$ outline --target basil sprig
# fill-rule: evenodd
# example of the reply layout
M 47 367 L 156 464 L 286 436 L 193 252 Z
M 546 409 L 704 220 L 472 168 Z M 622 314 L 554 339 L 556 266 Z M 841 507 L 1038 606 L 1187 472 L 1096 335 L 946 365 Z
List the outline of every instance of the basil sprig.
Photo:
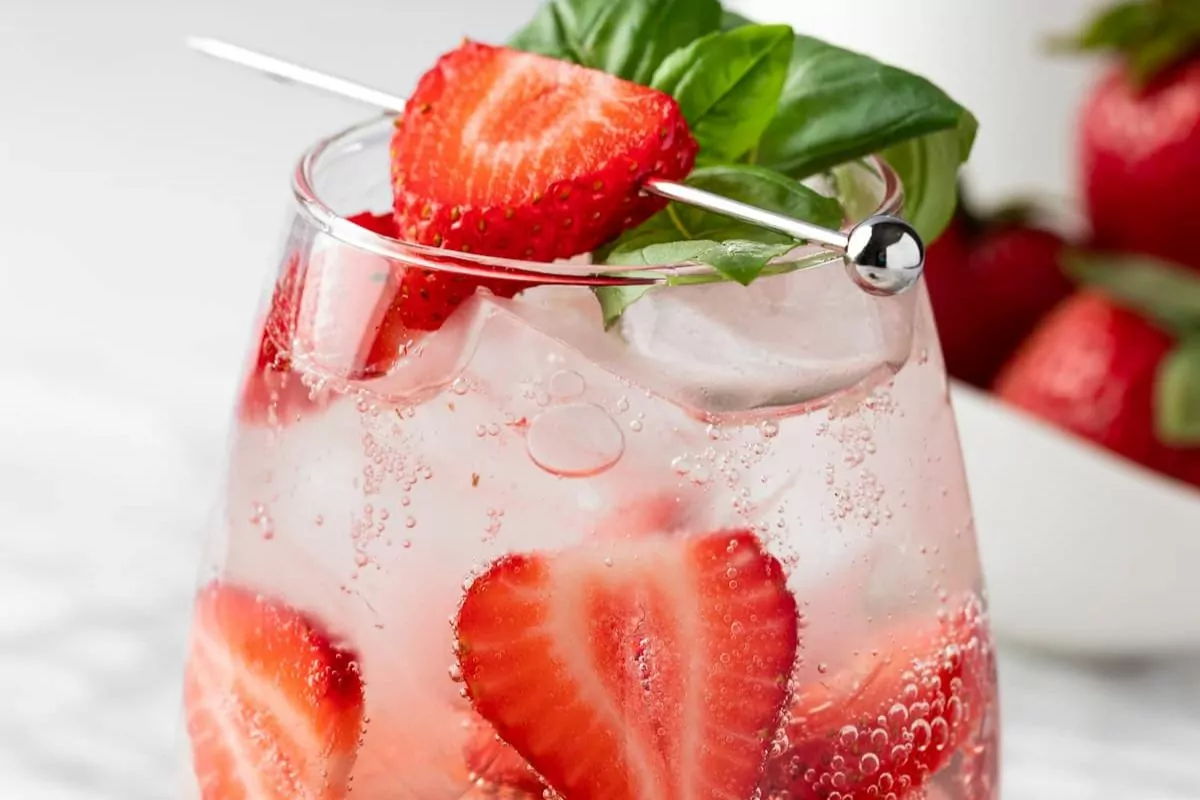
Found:
M 718 0 L 547 0 L 530 22 L 513 36 L 508 44 L 518 49 L 534 52 L 601 70 L 638 83 L 648 84 L 656 69 L 669 54 L 720 28 L 723 8 Z
M 759 25 L 722 7 L 717 0 L 547 0 L 533 19 L 512 38 L 510 45 L 605 71 L 658 89 L 675 97 L 699 145 L 698 167 L 689 182 L 823 225 L 839 226 L 844 216 L 838 202 L 805 188 L 799 181 L 872 154 L 881 154 L 898 173 L 905 189 L 905 214 L 929 243 L 947 226 L 956 204 L 958 171 L 970 153 L 978 126 L 973 116 L 928 80 L 778 25 Z M 667 209 L 603 248 L 597 255 L 609 263 L 627 265 L 660 264 L 678 260 L 707 264 L 728 279 L 747 284 L 795 243 L 772 232 L 672 203 Z M 626 291 L 600 289 L 607 319 L 616 319 L 625 306 L 644 294 L 644 286 Z

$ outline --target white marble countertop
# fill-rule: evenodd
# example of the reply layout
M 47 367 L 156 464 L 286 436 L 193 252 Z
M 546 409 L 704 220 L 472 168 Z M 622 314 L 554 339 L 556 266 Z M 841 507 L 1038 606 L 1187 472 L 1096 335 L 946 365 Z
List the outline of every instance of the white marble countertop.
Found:
M 136 800 L 168 796 L 178 738 L 174 733 L 184 630 L 199 550 L 222 464 L 224 429 L 255 306 L 283 221 L 287 177 L 295 155 L 314 137 L 361 116 L 361 110 L 335 100 L 281 88 L 187 55 L 179 44 L 186 32 L 219 35 L 287 54 L 303 54 L 315 65 L 400 87 L 465 32 L 494 39 L 531 10 L 535 0 L 447 0 L 431 5 L 392 0 L 324 3 L 308 0 L 118 0 L 106 3 L 5 0 L 0 19 L 0 396 L 0 797 L 32 800 L 78 798 Z M 1200 791 L 1200 660 L 1122 667 L 1068 663 L 1005 649 L 1002 658 L 1005 798 L 1197 800 Z

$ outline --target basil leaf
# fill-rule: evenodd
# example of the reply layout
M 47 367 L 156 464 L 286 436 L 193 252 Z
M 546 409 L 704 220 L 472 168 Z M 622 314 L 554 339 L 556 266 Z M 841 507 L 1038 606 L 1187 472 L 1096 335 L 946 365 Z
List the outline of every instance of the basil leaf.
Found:
M 605 330 L 610 329 L 620 318 L 627 307 L 638 300 L 650 290 L 656 287 L 656 284 L 643 284 L 603 286 L 593 288 L 593 292 L 600 303 Z M 621 274 L 630 277 L 637 277 L 646 276 L 655 277 L 655 273 L 643 273 L 629 272 Z
M 978 127 L 973 116 L 964 111 L 958 127 L 902 142 L 885 149 L 880 153 L 896 172 L 904 188 L 904 215 L 926 242 L 933 242 L 949 224 L 957 203 L 957 187 L 960 168 L 969 155 Z
M 671 54 L 659 67 L 651 81 L 651 86 L 675 97 L 700 147 L 700 158 L 709 164 L 735 160 L 751 149 L 771 121 L 788 71 L 794 34 L 787 25 L 747 25 L 731 31 L 712 33 Z
M 1186 269 L 1145 256 L 1074 252 L 1064 256 L 1063 265 L 1069 275 L 1085 285 L 1095 287 L 1118 303 L 1134 310 L 1168 329 L 1184 335 L 1200 331 L 1200 277 Z
M 857 53 L 799 34 L 795 40 L 789 72 L 774 119 L 764 134 L 756 151 L 756 161 L 800 178 L 873 153 L 882 153 L 897 171 L 906 189 L 906 215 L 927 241 L 932 241 L 948 223 L 956 201 L 956 174 L 969 155 L 978 126 L 974 118 L 944 92 L 925 79 Z
M 1156 430 L 1162 441 L 1170 445 L 1185 447 L 1200 446 L 1200 337 L 1194 337 L 1181 343 L 1160 365 L 1156 390 Z
M 752 20 L 736 12 L 725 10 L 723 13 L 720 24 L 720 30 L 725 31 L 730 31 L 743 26 L 756 24 Z
M 628 306 L 662 283 L 624 286 L 602 286 L 593 289 L 601 305 L 606 330 L 618 321 Z M 779 256 L 769 255 L 767 266 L 760 270 L 759 276 L 766 272 L 781 273 L 798 271 L 825 264 L 838 257 L 826 250 L 800 259 L 791 260 L 771 266 L 769 262 Z M 719 282 L 726 279 L 720 272 L 706 274 L 667 275 L 665 282 L 666 286 L 673 286 Z M 681 255 L 682 253 L 656 250 L 641 255 L 642 260 Z M 624 275 L 633 276 L 663 277 L 661 273 L 647 272 L 625 272 Z M 786 254 L 794 245 L 779 245 L 780 255 Z
M 610 259 L 610 263 L 634 266 L 646 266 L 680 263 L 695 263 L 708 265 L 730 280 L 746 285 L 753 281 L 771 260 L 786 254 L 798 246 L 796 242 L 772 243 L 740 239 L 731 239 L 723 241 L 703 240 L 686 240 L 650 244 L 638 250 L 616 252 Z
M 511 47 L 570 61 L 646 85 L 664 59 L 674 51 L 720 28 L 722 10 L 718 0 L 547 0 L 529 23 L 508 41 Z
M 796 176 L 803 177 L 918 136 L 958 127 L 965 111 L 930 81 L 858 54 L 803 35 L 796 36 L 790 68 L 775 118 L 759 145 L 758 162 Z
M 698 168 L 686 180 L 686 184 L 827 227 L 840 227 L 844 216 L 839 202 L 833 198 L 825 197 L 790 177 L 762 167 L 749 165 L 724 165 Z M 636 228 L 624 233 L 607 249 L 606 261 L 617 253 L 637 250 L 652 244 L 689 239 L 703 239 L 720 241 L 728 239 L 747 239 L 768 243 L 795 243 L 790 237 L 685 204 L 671 203 L 663 210 Z

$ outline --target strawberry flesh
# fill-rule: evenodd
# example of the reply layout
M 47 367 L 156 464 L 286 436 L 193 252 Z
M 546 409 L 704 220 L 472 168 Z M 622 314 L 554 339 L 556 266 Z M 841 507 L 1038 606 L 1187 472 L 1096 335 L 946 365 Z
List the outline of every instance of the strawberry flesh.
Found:
M 796 800 L 879 800 L 886 797 L 913 798 L 978 730 L 987 708 L 994 679 L 994 658 L 978 602 L 971 598 L 947 621 L 903 625 L 859 652 L 863 654 L 843 670 L 797 691 L 785 731 L 789 748 L 769 761 L 763 797 Z
M 459 273 L 450 268 L 439 270 L 403 266 L 395 262 L 392 272 L 399 274 L 399 287 L 374 333 L 374 341 L 362 372 L 369 376 L 383 373 L 426 332 L 437 330 L 461 304 L 474 295 L 479 288 L 485 288 L 496 296 L 510 298 L 534 284 L 527 281 L 499 277 L 487 278 Z M 383 236 L 398 238 L 396 216 L 389 214 L 364 213 L 347 218 L 352 222 Z
M 477 254 L 545 261 L 587 253 L 661 209 L 666 201 L 639 191 L 647 177 L 683 178 L 693 166 L 697 148 L 676 101 L 664 93 L 563 61 L 501 47 L 469 42 L 442 57 L 421 79 L 398 123 L 392 143 L 392 173 L 397 224 L 402 239 Z
M 600 542 L 555 554 L 513 554 L 501 558 L 471 583 L 457 616 L 459 662 L 473 706 L 557 793 L 573 800 L 629 800 L 748 797 L 753 795 L 785 701 L 798 643 L 796 603 L 786 586 L 781 566 L 748 531 L 725 531 L 691 539 L 654 537 L 620 542 Z
M 464 749 L 464 759 L 468 767 L 470 779 L 478 785 L 521 791 L 540 797 L 545 787 L 537 775 L 528 764 L 511 746 L 499 739 L 493 727 L 477 715 L 473 715 Z
M 238 419 L 245 424 L 282 426 L 294 421 L 311 409 L 322 406 L 328 398 L 314 397 L 310 389 L 292 369 L 290 354 L 279 343 L 290 349 L 296 328 L 304 277 L 304 270 L 298 253 L 293 253 L 286 261 L 273 291 L 271 302 L 263 326 L 254 364 L 244 381 L 238 408 Z
M 240 587 L 214 582 L 202 589 L 197 598 L 185 682 L 185 705 L 195 773 L 202 800 L 339 800 L 345 796 L 358 745 L 363 717 L 363 688 L 355 653 L 334 645 L 313 622 L 295 610 Z

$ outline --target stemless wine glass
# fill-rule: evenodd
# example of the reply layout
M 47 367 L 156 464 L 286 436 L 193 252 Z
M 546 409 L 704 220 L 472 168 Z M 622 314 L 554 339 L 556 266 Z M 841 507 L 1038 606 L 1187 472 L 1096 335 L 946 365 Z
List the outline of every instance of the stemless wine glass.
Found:
M 518 263 L 410 245 L 373 232 L 359 211 L 389 208 L 388 143 L 393 121 L 380 118 L 323 141 L 305 155 L 294 178 L 295 219 L 259 330 L 234 427 L 228 485 L 197 600 L 185 686 L 190 793 L 204 797 L 390 798 L 559 797 L 993 800 L 997 795 L 995 673 L 969 503 L 939 348 L 923 286 L 893 298 L 870 295 L 854 284 L 838 257 L 801 247 L 748 287 L 716 280 L 699 266 L 677 265 L 625 273 L 586 262 Z M 841 197 L 852 219 L 901 209 L 899 182 L 884 163 L 868 158 L 810 182 Z M 418 327 L 397 306 L 449 299 L 446 318 Z M 597 297 L 635 299 L 607 329 Z

